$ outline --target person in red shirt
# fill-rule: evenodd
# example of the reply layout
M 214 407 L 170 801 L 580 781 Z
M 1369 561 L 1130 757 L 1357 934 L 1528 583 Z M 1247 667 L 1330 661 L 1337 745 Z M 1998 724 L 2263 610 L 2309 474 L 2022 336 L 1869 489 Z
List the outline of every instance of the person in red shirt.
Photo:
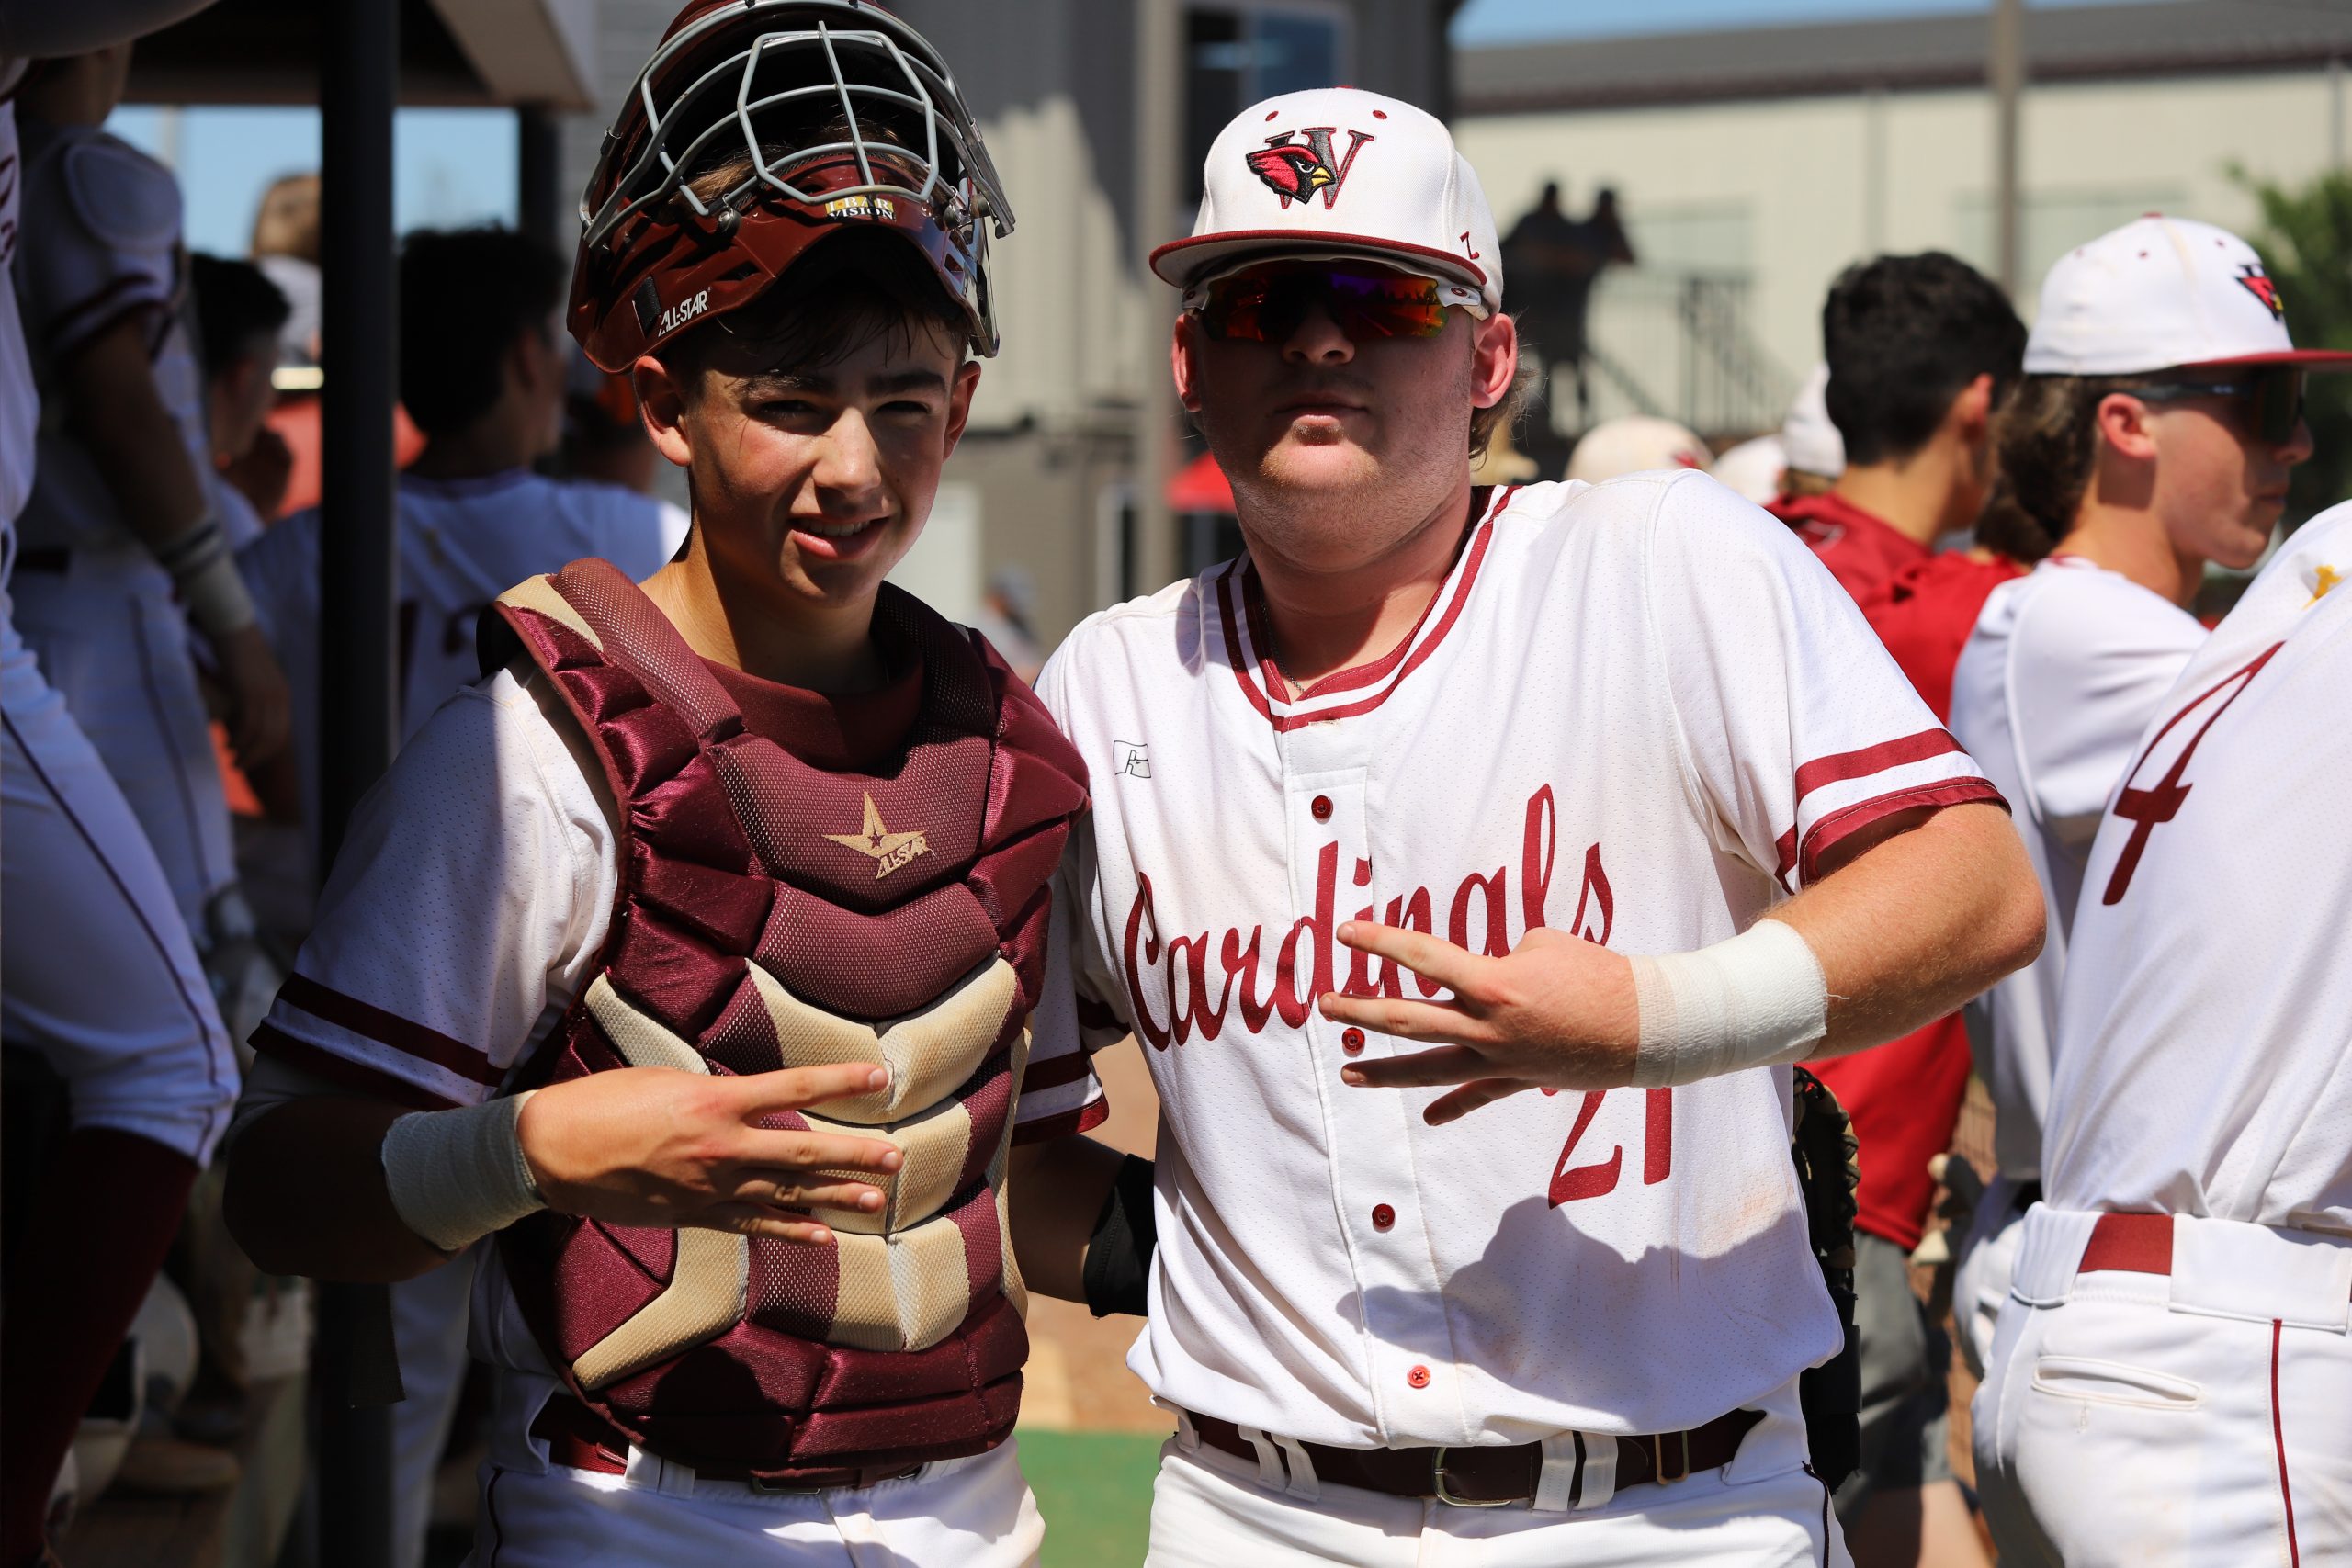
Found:
M 1823 313 L 1829 414 L 1846 446 L 1846 468 L 1826 494 L 1784 498 L 1772 506 L 1860 605 L 1921 694 L 1945 717 L 1960 638 L 1939 636 L 1946 602 L 1973 592 L 1978 604 L 2003 570 L 1997 564 L 1935 554 L 1936 539 L 1969 529 L 1991 491 L 1990 418 L 2003 393 L 2019 378 L 2026 330 L 1999 288 L 1965 264 L 1941 253 L 1881 257 L 1849 267 L 1831 288 Z M 1879 1047 L 1809 1066 L 1831 1087 L 1851 1117 L 1860 1147 L 1856 1283 L 1862 1385 L 1862 1464 L 1835 1498 L 1857 1564 L 1982 1565 L 1987 1562 L 1947 1460 L 1949 1342 L 1910 1290 L 1905 1264 L 1923 1235 L 1936 1185 L 1928 1163 L 1949 1147 L 1971 1068 L 1966 1033 L 1957 1014 Z

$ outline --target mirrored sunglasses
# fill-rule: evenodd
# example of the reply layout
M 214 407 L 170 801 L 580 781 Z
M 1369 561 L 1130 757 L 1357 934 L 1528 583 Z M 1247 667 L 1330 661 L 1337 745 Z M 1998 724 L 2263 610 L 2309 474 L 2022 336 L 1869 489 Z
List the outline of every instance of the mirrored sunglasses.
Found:
M 1351 343 L 1394 338 L 1431 338 L 1444 332 L 1446 310 L 1454 303 L 1483 320 L 1487 310 L 1458 299 L 1465 291 L 1430 278 L 1371 264 L 1297 261 L 1266 263 L 1196 287 L 1186 293 L 1184 308 L 1195 315 L 1206 335 L 1215 340 L 1280 344 L 1288 340 L 1311 310 L 1320 308 Z
M 2145 400 L 2165 401 L 2207 398 L 2230 400 L 2241 428 L 2270 446 L 2284 446 L 2292 441 L 2304 412 L 2306 373 L 2301 365 L 2281 364 L 2231 367 L 2222 379 L 2206 379 L 2192 376 L 2155 383 L 2131 393 Z

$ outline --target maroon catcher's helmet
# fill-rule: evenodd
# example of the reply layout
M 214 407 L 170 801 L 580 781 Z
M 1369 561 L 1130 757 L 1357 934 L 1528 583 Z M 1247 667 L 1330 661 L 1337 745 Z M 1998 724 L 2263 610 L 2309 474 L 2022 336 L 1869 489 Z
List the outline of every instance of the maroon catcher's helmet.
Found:
M 938 52 L 911 28 L 867 0 L 693 0 L 673 23 L 608 133 L 582 205 L 582 228 L 570 310 L 570 329 L 597 367 L 616 373 L 684 331 L 748 304 L 778 280 L 810 246 L 847 228 L 894 231 L 921 250 L 967 318 L 977 352 L 991 356 L 999 346 L 987 274 L 987 227 L 1007 235 L 1014 220 L 971 115 Z M 711 177 L 732 164 L 741 175 L 714 189 Z

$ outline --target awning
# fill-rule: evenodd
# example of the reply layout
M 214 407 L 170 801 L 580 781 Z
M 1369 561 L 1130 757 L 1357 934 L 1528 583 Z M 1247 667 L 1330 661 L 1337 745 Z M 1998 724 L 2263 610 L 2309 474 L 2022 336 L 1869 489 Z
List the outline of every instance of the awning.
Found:
M 1182 468 L 1170 479 L 1165 496 L 1170 509 L 1179 513 L 1237 513 L 1231 486 L 1210 455 L 1204 453 Z

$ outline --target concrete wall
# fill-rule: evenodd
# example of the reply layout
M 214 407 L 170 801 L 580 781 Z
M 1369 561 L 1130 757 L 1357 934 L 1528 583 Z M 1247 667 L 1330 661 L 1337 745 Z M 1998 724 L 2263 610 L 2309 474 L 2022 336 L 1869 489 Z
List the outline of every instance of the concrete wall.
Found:
M 1993 270 L 1993 129 L 1989 98 L 1980 91 L 1941 91 L 1468 118 L 1457 131 L 1507 229 L 1551 177 L 1562 180 L 1574 210 L 1600 186 L 1615 186 L 1639 249 L 1652 264 L 1744 271 L 1753 276 L 1753 330 L 1767 351 L 1798 372 L 1819 356 L 1818 309 L 1827 285 L 1848 263 L 1882 252 L 1941 248 Z M 2301 183 L 2342 158 L 2341 77 L 2317 71 L 2030 87 L 2022 107 L 2024 311 L 2030 321 L 2041 274 L 2069 246 L 2154 208 L 2240 229 L 2256 221 L 2255 201 L 2228 174 L 2234 163 L 2260 179 Z M 1606 336 L 1607 283 L 1595 304 L 1595 333 Z

